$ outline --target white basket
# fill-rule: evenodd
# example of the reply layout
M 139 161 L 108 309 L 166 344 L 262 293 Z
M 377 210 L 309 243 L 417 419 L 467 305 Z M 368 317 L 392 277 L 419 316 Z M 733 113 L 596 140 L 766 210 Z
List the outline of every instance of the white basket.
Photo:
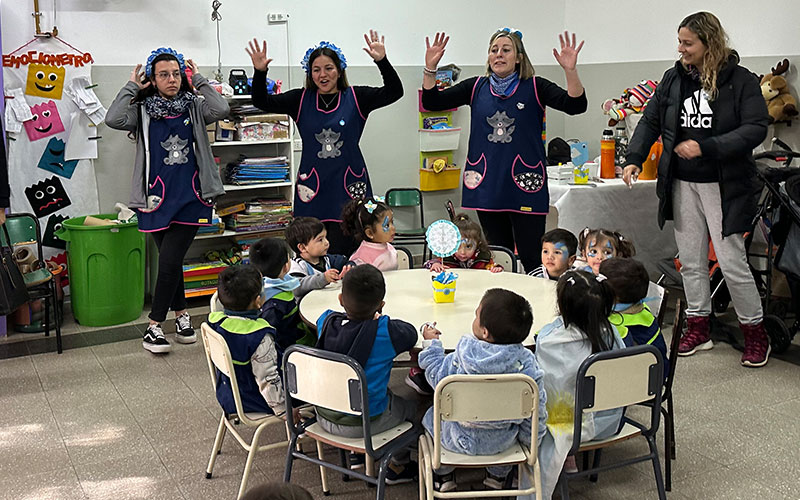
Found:
M 458 149 L 461 128 L 451 128 L 449 129 L 419 129 L 420 151 L 424 152 L 439 151 L 446 151 Z

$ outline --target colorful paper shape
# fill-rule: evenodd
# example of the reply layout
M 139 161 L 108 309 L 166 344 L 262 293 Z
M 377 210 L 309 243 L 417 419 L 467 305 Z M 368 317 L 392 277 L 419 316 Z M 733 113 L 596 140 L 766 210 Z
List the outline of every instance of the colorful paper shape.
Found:
M 461 234 L 457 226 L 449 220 L 441 219 L 430 224 L 426 232 L 426 239 L 429 249 L 435 256 L 442 257 L 446 257 L 454 254 L 458 249 L 461 243 Z
M 30 64 L 29 67 L 25 93 L 28 95 L 61 100 L 65 78 L 65 68 L 56 66 L 39 64 Z
M 571 143 L 570 147 L 571 160 L 574 166 L 579 166 L 589 161 L 588 146 L 586 142 L 579 142 L 577 143 Z
M 63 177 L 70 179 L 74 172 L 79 160 L 75 160 L 65 161 L 65 143 L 60 139 L 53 137 L 50 140 L 45 148 L 38 164 L 39 168 L 55 173 Z
M 59 178 L 55 176 L 53 176 L 27 187 L 24 191 L 34 213 L 39 218 L 41 218 L 54 213 L 72 204 Z
M 53 135 L 66 131 L 65 129 L 58 110 L 55 101 L 51 100 L 31 107 L 32 119 L 24 122 L 24 126 L 29 139 L 31 142 Z
M 62 249 L 66 249 L 66 242 L 55 236 L 54 233 L 62 227 L 62 223 L 70 217 L 58 214 L 54 214 L 49 217 L 42 241 L 43 246 Z

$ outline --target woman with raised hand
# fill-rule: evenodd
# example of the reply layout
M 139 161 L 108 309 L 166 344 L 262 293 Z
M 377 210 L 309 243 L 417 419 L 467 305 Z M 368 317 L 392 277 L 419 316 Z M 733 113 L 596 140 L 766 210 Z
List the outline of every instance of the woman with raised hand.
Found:
M 530 271 L 540 265 L 541 238 L 545 230 L 546 216 L 549 210 L 549 195 L 546 179 L 546 156 L 542 135 L 544 112 L 548 106 L 571 115 L 583 113 L 587 108 L 585 92 L 576 69 L 577 57 L 584 43 L 577 44 L 575 35 L 565 31 L 560 37 L 560 50 L 552 49 L 555 59 L 563 69 L 567 84 L 567 90 L 535 74 L 522 41 L 522 32 L 512 28 L 502 28 L 493 33 L 489 41 L 486 75 L 467 79 L 450 88 L 438 91 L 436 87 L 436 70 L 449 40 L 445 33 L 437 33 L 432 44 L 427 36 L 422 101 L 424 108 L 431 110 L 443 110 L 470 104 L 471 116 L 469 144 L 463 179 L 462 208 L 476 210 L 489 243 L 517 250 L 525 269 Z
M 363 50 L 372 58 L 381 73 L 384 83 L 383 87 L 350 86 L 346 74 L 347 61 L 342 51 L 332 43 L 324 41 L 308 49 L 302 62 L 306 75 L 304 88 L 290 90 L 281 94 L 267 95 L 266 77 L 270 60 L 267 54 L 267 44 L 254 39 L 246 50 L 253 62 L 254 72 L 252 91 L 253 104 L 268 112 L 289 114 L 296 123 L 303 142 L 303 149 L 296 182 L 294 201 L 294 215 L 316 217 L 325 224 L 330 245 L 329 253 L 350 255 L 358 245 L 355 241 L 344 236 L 340 227 L 342 208 L 351 200 L 373 196 L 366 164 L 358 144 L 367 119 L 372 111 L 397 101 L 403 94 L 402 82 L 387 58 L 383 36 L 372 30 L 364 37 L 366 45 Z

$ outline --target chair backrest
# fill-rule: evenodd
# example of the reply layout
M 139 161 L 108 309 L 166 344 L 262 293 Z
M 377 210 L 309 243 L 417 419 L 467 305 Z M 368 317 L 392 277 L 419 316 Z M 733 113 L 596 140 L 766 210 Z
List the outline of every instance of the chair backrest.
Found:
M 242 421 L 247 425 L 251 425 L 252 421 L 247 418 L 243 409 L 236 376 L 233 365 L 233 359 L 231 355 L 226 341 L 221 335 L 212 329 L 208 323 L 204 322 L 201 325 L 201 336 L 203 340 L 204 349 L 214 390 L 216 392 L 217 382 L 217 371 L 218 371 L 229 378 L 237 414 Z
M 507 247 L 494 245 L 490 245 L 489 247 L 491 251 L 494 262 L 504 267 L 504 271 L 517 273 L 517 260 L 512 250 L 508 249 Z
M 397 270 L 413 269 L 413 257 L 411 253 L 408 249 L 404 247 L 396 246 L 395 248 L 397 251 L 397 261 L 398 265 Z
M 665 297 L 666 289 L 658 284 L 650 281 L 647 293 L 647 297 L 651 299 L 647 301 L 647 303 L 653 315 L 659 319 L 659 326 L 661 326 L 661 321 L 663 318 L 663 311 L 667 308 L 661 306 L 666 304 Z
M 391 188 L 385 192 L 385 197 L 387 205 L 392 208 L 395 213 L 395 224 L 399 230 L 406 229 L 413 229 L 425 227 L 424 218 L 423 199 L 421 191 L 416 188 Z M 397 217 L 397 208 L 402 208 L 405 207 L 416 207 L 417 216 L 420 222 L 412 221 L 407 223 L 403 220 Z
M 670 396 L 673 383 L 678 356 L 678 347 L 683 331 L 684 324 L 686 321 L 686 305 L 679 297 L 676 301 L 676 311 L 672 331 L 672 336 L 668 355 L 669 361 L 669 367 L 667 376 L 664 385 L 664 397 Z
M 612 351 L 605 351 L 591 355 L 581 364 L 577 375 L 573 450 L 580 446 L 580 437 L 583 414 L 624 407 L 653 400 L 651 407 L 651 426 L 644 432 L 655 433 L 658 427 L 663 383 L 663 359 L 659 350 L 650 345 L 641 345 Z
M 441 465 L 441 421 L 476 422 L 525 419 L 531 418 L 531 451 L 527 461 L 531 465 L 536 462 L 537 453 L 538 411 L 539 393 L 537 383 L 530 377 L 523 374 L 502 374 L 498 375 L 450 375 L 440 381 L 434 393 L 434 431 L 433 435 L 434 447 L 434 469 Z
M 11 245 L 29 243 L 37 243 L 38 259 L 43 262 L 43 257 L 41 241 L 41 229 L 39 221 L 33 214 L 26 213 L 7 214 L 5 225 L 9 235 Z M 6 244 L 5 232 L 0 230 L 0 243 Z
M 210 312 L 219 312 L 223 311 L 223 307 L 218 297 L 218 291 L 215 291 L 210 300 Z

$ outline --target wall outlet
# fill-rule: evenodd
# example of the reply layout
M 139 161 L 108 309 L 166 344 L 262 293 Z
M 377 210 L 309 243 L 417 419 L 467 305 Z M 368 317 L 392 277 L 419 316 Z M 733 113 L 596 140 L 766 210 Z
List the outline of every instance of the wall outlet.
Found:
M 268 23 L 283 23 L 288 22 L 289 17 L 289 13 L 268 13 Z

